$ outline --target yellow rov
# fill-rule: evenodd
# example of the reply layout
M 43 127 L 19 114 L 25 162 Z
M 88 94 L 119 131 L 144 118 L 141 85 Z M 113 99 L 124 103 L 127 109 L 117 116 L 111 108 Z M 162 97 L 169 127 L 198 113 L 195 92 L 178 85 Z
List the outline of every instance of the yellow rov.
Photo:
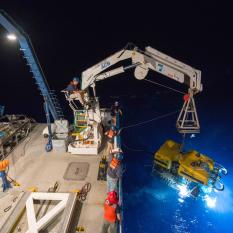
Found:
M 221 191 L 224 189 L 224 185 L 220 181 L 222 175 L 227 175 L 227 170 L 207 156 L 200 153 L 194 150 L 187 152 L 181 152 L 181 144 L 175 142 L 171 140 L 167 140 L 159 149 L 154 156 L 154 164 L 153 169 L 162 172 L 169 172 L 175 176 L 179 176 L 184 178 L 189 181 L 206 186 L 214 187 L 217 190 Z

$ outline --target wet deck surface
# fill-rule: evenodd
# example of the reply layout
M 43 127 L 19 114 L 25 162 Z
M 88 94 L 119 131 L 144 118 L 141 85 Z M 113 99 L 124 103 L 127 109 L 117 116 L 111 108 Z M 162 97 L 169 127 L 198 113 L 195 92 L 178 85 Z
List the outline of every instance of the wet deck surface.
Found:
M 59 184 L 58 192 L 70 192 L 76 189 L 80 189 L 87 182 L 91 183 L 92 188 L 88 195 L 86 200 L 83 204 L 78 222 L 78 226 L 82 226 L 85 228 L 85 232 L 91 233 L 95 232 L 98 233 L 101 229 L 103 217 L 103 204 L 106 193 L 106 182 L 96 180 L 97 179 L 99 163 L 102 151 L 99 155 L 72 155 L 69 153 L 65 153 L 57 151 L 46 153 L 44 149 L 47 140 L 42 137 L 42 132 L 46 125 L 39 124 L 33 131 L 25 141 L 18 146 L 9 156 L 10 164 L 9 176 L 16 180 L 20 185 L 19 187 L 15 187 L 6 193 L 0 192 L 0 230 L 4 221 L 11 212 L 20 196 L 31 187 L 37 187 L 39 192 L 46 192 L 51 186 L 52 188 L 57 180 Z M 72 162 L 85 162 L 89 163 L 89 170 L 86 178 L 82 181 L 64 180 L 63 177 L 68 166 Z M 6 213 L 3 210 L 10 205 L 13 207 Z M 56 232 L 56 226 L 49 232 Z M 17 196 L 18 198 L 14 203 L 13 201 Z M 20 232 L 24 232 L 23 227 Z M 25 222 L 25 228 L 27 225 Z

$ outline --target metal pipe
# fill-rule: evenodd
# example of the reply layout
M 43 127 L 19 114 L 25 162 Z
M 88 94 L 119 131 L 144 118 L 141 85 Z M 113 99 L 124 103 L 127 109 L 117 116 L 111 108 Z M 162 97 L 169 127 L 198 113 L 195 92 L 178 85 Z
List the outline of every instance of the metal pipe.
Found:
M 140 65 L 142 63 L 137 62 L 137 63 L 132 64 L 124 67 L 124 66 L 119 67 L 112 70 L 107 71 L 96 76 L 95 80 L 98 81 L 105 79 L 109 77 L 110 77 L 123 73 L 127 70 L 132 69 Z

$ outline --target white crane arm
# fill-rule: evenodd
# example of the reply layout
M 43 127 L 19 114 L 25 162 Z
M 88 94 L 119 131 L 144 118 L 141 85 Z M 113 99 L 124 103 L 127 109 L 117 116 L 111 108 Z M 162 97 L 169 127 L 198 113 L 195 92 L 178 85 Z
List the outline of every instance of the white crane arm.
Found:
M 122 66 L 120 67 L 107 72 L 103 73 L 105 70 L 121 61 L 129 59 L 132 59 L 132 65 L 137 64 L 135 66 L 140 64 L 144 62 L 144 55 L 139 53 L 135 50 L 125 50 L 123 49 L 110 56 L 97 64 L 89 68 L 83 72 L 82 73 L 82 88 L 83 90 L 90 86 L 96 81 L 98 81 L 124 72 L 126 68 Z
M 201 76 L 201 71 L 194 68 L 190 66 L 159 51 L 151 47 L 146 47 L 145 52 L 145 60 L 147 65 L 148 63 L 149 68 L 157 72 L 162 74 L 179 82 L 188 85 L 190 88 L 196 92 L 198 92 L 202 91 Z
M 201 71 L 194 68 L 154 49 L 150 47 L 146 47 L 145 51 L 141 51 L 135 47 L 134 49 L 130 50 L 122 50 L 116 53 L 95 65 L 86 70 L 82 74 L 82 88 L 83 90 L 92 85 L 97 81 L 105 79 L 124 72 L 128 69 L 135 68 L 134 76 L 138 79 L 144 79 L 150 69 L 162 74 L 167 77 L 179 82 L 188 85 L 190 89 L 196 92 L 202 91 L 201 76 Z M 105 70 L 119 62 L 127 59 L 131 59 L 132 65 L 124 67 L 123 66 L 104 72 Z

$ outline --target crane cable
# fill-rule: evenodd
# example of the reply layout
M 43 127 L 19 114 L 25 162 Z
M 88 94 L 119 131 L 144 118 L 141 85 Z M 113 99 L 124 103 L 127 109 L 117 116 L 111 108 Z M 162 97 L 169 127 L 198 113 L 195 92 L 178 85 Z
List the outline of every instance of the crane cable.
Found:
M 118 135 L 125 129 L 131 128 L 146 124 L 150 123 L 157 120 L 162 119 L 166 117 L 171 116 L 177 113 L 178 112 L 180 111 L 178 110 L 176 111 L 175 111 L 165 114 L 162 115 L 151 119 L 149 120 L 144 121 L 134 124 L 123 127 L 119 129 L 118 134 Z M 153 153 L 144 149 L 135 149 L 128 146 L 123 142 L 122 141 L 123 146 L 127 149 L 131 151 L 138 152 L 146 152 L 150 154 L 154 154 Z
M 155 85 L 157 85 L 168 89 L 181 94 L 185 95 L 187 93 L 185 93 L 181 91 L 170 87 L 160 83 L 146 79 L 144 79 L 144 80 L 149 82 Z M 185 136 L 186 136 L 184 132 L 182 142 L 180 150 L 182 153 L 185 143 Z
M 161 83 L 157 83 L 157 82 L 146 79 L 143 79 L 146 81 L 159 86 L 163 87 L 176 92 L 181 94 L 185 94 L 187 93 L 178 90 L 162 84 Z
M 120 134 L 122 130 L 124 130 L 130 128 L 136 127 L 142 125 L 147 124 L 154 121 L 165 118 L 166 117 L 173 115 L 179 112 L 181 110 L 177 110 L 166 114 L 161 115 L 148 120 L 137 123 L 123 127 L 119 129 L 118 134 Z

